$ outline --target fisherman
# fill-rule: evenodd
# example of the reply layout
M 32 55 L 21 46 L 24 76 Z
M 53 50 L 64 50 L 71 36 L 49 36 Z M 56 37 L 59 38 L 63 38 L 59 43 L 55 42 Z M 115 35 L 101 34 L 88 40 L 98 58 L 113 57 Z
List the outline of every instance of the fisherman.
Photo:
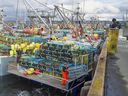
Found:
M 120 25 L 119 21 L 117 21 L 114 17 L 112 20 L 112 24 L 110 24 L 110 28 L 119 28 L 120 30 L 121 27 L 121 23 Z
M 16 51 L 17 55 L 17 63 L 21 62 L 20 61 L 20 57 L 21 59 L 22 52 L 20 47 L 18 47 Z
M 41 33 L 39 33 L 43 36 L 46 36 L 47 35 L 47 31 L 46 33 L 44 27 L 40 27 L 42 28 L 40 29 Z
M 66 80 L 68 80 L 68 69 L 67 64 L 64 64 L 63 68 L 62 69 L 62 78 L 61 85 L 64 86 L 66 85 Z

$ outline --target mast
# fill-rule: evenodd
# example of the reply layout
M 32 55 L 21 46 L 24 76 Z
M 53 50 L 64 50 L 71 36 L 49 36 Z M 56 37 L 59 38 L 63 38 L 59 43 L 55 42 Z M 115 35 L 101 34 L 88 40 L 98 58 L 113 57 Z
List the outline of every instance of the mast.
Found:
M 19 0 L 17 0 L 17 4 L 16 11 L 16 28 L 18 25 L 18 12 L 19 4 Z
M 52 31 L 49 26 L 38 13 L 37 10 L 35 10 L 31 4 L 26 0 L 25 0 L 27 4 L 31 7 L 33 11 L 41 21 L 42 21 L 49 31 L 49 38 L 51 34 L 51 32 Z
M 77 17 L 77 23 L 79 20 L 80 9 L 79 4 L 81 3 L 76 3 L 78 4 L 76 13 Z
M 3 9 L 1 9 L 0 12 L 0 32 L 3 28 L 4 19 L 3 16 Z

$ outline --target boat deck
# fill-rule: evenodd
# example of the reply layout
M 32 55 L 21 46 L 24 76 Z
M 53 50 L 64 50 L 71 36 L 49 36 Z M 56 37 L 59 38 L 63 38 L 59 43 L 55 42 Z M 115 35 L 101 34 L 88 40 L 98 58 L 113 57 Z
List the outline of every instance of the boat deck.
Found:
M 70 91 L 74 88 L 80 85 L 81 83 L 82 85 L 85 81 L 83 81 L 75 85 L 73 85 L 74 82 L 77 83 L 76 81 L 80 79 L 81 78 L 83 78 L 85 80 L 84 78 L 85 78 L 87 74 L 88 76 L 88 72 L 89 72 L 93 69 L 91 69 L 87 72 L 82 74 L 78 76 L 76 76 L 78 77 L 70 80 L 67 80 L 69 81 L 67 82 L 72 84 L 68 86 L 70 86 L 69 89 L 68 89 L 61 85 L 61 79 L 57 77 L 47 75 L 43 75 L 43 77 L 40 77 L 36 75 L 28 75 L 26 76 L 21 73 L 17 70 L 16 63 L 15 66 L 13 62 L 12 64 L 9 64 L 9 66 L 8 70 L 9 68 L 8 72 L 15 75 L 25 78 L 31 80 L 44 84 L 51 86 L 55 88 L 57 88 L 61 90 L 69 92 Z

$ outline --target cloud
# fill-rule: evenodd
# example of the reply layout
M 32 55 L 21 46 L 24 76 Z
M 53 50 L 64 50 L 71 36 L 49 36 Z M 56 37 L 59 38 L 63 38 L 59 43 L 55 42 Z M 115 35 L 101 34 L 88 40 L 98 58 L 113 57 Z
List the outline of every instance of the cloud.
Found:
M 119 13 L 120 11 L 118 8 L 111 4 L 97 1 L 93 0 L 89 0 L 89 1 L 85 3 L 88 3 L 84 6 L 86 6 L 85 11 L 88 13 Z
M 122 14 L 122 10 L 128 9 L 127 7 L 128 1 L 128 0 L 119 0 L 121 1 L 113 0 L 36 0 L 44 4 L 48 3 L 47 4 L 47 5 L 53 8 L 53 5 L 59 5 L 63 3 L 63 6 L 68 9 L 74 9 L 74 11 L 77 6 L 77 3 L 80 3 L 81 10 L 85 12 L 86 12 L 86 17 L 89 16 L 96 15 L 100 17 L 101 18 L 106 18 L 106 19 L 115 17 L 122 18 L 120 14 L 121 12 Z M 7 15 L 10 14 L 8 15 L 13 15 L 13 17 L 16 12 L 17 2 L 17 0 L 0 0 L 1 4 L 0 2 L 0 8 L 1 6 L 5 11 Z M 19 2 L 19 9 L 20 13 L 24 13 L 26 10 L 26 8 L 23 1 L 25 0 L 19 0 L 20 4 Z M 34 0 L 26 0 L 35 8 L 41 7 L 43 6 Z M 48 8 L 44 7 L 42 7 L 46 9 L 45 10 Z

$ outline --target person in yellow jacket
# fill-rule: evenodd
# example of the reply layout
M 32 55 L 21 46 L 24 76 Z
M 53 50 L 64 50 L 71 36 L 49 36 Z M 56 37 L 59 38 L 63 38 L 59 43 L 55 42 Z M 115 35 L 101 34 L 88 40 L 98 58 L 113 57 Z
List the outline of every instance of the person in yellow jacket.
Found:
M 20 62 L 21 54 L 22 56 L 22 51 L 20 47 L 18 47 L 16 51 L 17 61 L 18 64 Z

